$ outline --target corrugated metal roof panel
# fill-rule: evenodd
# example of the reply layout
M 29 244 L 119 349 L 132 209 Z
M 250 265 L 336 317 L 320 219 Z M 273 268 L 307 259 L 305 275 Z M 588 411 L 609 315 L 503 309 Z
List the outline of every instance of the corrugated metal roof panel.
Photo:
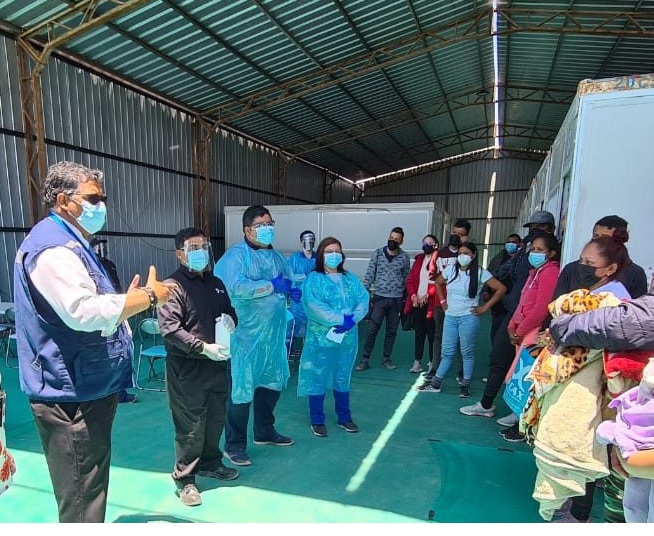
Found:
M 494 116 L 488 101 L 493 82 L 493 41 L 490 35 L 490 3 L 485 0 L 353 0 L 337 3 L 318 0 L 204 0 L 153 0 L 65 44 L 67 51 L 183 106 L 204 113 L 254 138 L 282 148 L 317 141 L 308 155 L 316 164 L 342 174 L 381 173 L 411 161 L 421 162 L 487 146 Z M 499 32 L 500 82 L 508 87 L 575 90 L 580 79 L 654 71 L 654 44 L 651 19 L 639 19 L 643 36 L 633 36 L 638 27 L 623 17 L 625 12 L 652 14 L 652 5 L 636 0 L 590 2 L 514 0 L 500 3 Z M 563 118 L 567 104 L 554 104 L 548 99 L 520 98 L 501 103 L 505 147 L 547 148 Z M 64 0 L 0 0 L 0 19 L 18 27 L 31 27 L 70 7 Z M 331 139 L 360 136 L 360 140 L 335 145 Z M 116 7 L 109 1 L 101 3 L 101 11 Z M 598 35 L 610 29 L 615 35 Z M 619 36 L 627 28 L 631 34 Z

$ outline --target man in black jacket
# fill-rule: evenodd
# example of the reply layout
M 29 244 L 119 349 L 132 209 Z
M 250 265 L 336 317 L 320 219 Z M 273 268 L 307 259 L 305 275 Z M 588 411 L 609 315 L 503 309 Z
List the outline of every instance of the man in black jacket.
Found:
M 166 366 L 167 390 L 175 431 L 176 461 L 172 475 L 181 502 L 188 506 L 200 505 L 202 501 L 195 482 L 196 475 L 223 480 L 234 480 L 239 472 L 222 464 L 223 454 L 218 446 L 223 431 L 228 393 L 228 348 L 215 342 L 215 319 L 221 316 L 229 331 L 234 331 L 237 320 L 237 316 L 223 282 L 213 275 L 210 244 L 201 229 L 187 228 L 179 231 L 175 238 L 176 256 L 181 265 L 167 280 L 178 284 L 170 301 L 159 309 L 158 318 L 167 353 Z

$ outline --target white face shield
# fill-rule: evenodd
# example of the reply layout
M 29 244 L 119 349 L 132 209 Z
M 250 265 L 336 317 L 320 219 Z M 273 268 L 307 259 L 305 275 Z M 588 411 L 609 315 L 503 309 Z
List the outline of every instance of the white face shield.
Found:
M 197 272 L 209 271 L 213 270 L 214 262 L 211 243 L 207 240 L 198 238 L 187 240 L 184 245 L 183 251 L 186 258 L 186 264 L 190 271 Z

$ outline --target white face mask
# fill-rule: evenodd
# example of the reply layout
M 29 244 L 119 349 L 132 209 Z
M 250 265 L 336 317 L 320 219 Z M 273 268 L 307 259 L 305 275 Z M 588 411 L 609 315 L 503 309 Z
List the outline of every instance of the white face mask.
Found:
M 466 254 L 462 254 L 458 255 L 457 260 L 460 266 L 464 267 L 464 268 L 469 266 L 473 260 L 471 256 Z

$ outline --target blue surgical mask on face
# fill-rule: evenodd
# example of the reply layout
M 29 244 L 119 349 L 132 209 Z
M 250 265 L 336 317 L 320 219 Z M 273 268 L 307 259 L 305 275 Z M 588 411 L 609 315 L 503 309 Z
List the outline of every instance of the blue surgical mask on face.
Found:
M 509 242 L 505 243 L 505 251 L 509 254 L 514 254 L 518 249 L 518 244 L 512 242 Z
M 539 268 L 547 262 L 548 258 L 546 253 L 540 253 L 531 251 L 528 255 L 528 260 L 531 265 L 535 268 Z
M 101 230 L 106 222 L 106 206 L 104 202 L 100 202 L 95 205 L 85 200 L 81 203 L 74 201 L 82 208 L 82 212 L 80 216 L 76 218 L 77 223 L 86 231 L 90 234 L 94 234 Z
M 201 272 L 205 270 L 209 263 L 209 252 L 204 249 L 200 249 L 196 250 L 187 252 L 187 260 L 188 268 L 192 271 Z
M 340 265 L 343 260 L 342 254 L 338 252 L 329 252 L 325 254 L 325 258 L 324 262 L 327 267 L 331 269 L 336 269 Z
M 256 228 L 256 238 L 257 242 L 266 246 L 270 245 L 274 242 L 275 238 L 275 228 L 270 225 L 265 225 Z

